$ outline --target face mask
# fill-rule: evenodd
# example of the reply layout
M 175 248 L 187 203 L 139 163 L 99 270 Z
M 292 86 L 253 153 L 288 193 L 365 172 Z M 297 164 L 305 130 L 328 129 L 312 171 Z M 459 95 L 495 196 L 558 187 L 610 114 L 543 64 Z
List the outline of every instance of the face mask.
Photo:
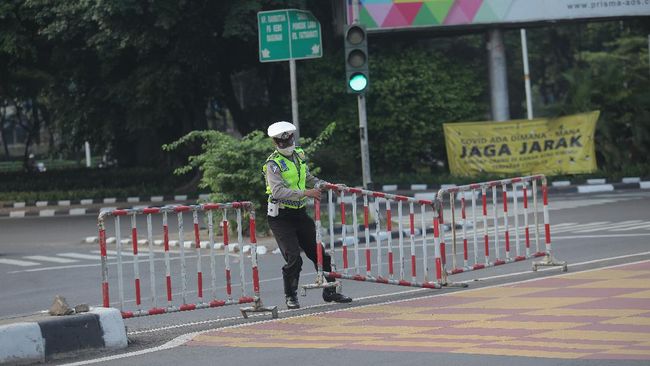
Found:
M 295 149 L 295 144 L 293 144 L 285 148 L 281 148 L 277 147 L 277 151 L 283 155 L 288 157 L 292 155 Z

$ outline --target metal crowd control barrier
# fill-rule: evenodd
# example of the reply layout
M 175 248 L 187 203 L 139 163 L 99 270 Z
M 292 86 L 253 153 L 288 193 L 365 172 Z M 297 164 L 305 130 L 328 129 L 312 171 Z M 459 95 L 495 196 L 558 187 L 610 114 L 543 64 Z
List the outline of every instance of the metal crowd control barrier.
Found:
M 320 204 L 314 204 L 317 242 L 317 262 L 318 272 L 315 284 L 302 285 L 302 295 L 309 289 L 333 286 L 333 284 L 324 282 L 326 277 L 412 287 L 433 288 L 437 289 L 446 286 L 457 286 L 464 287 L 468 285 L 447 282 L 442 280 L 442 264 L 440 246 L 434 244 L 427 235 L 427 226 L 425 222 L 425 213 L 435 211 L 433 200 L 420 200 L 404 196 L 347 187 L 343 185 L 326 184 L 325 188 L 328 192 L 328 205 L 330 249 L 333 270 L 329 272 L 323 271 L 323 263 L 320 212 Z M 337 271 L 334 246 L 334 216 L 335 212 L 333 198 L 335 191 L 340 195 L 340 208 L 342 248 L 342 271 Z M 348 244 L 346 240 L 346 207 L 351 204 L 353 232 L 353 266 L 350 267 Z M 363 197 L 363 208 L 365 243 L 362 250 L 358 238 L 357 200 L 359 196 Z M 375 198 L 373 203 L 375 231 L 375 244 L 371 245 L 369 198 Z M 409 235 L 407 245 L 403 225 L 403 204 L 408 204 L 409 216 Z M 397 247 L 393 247 L 393 209 L 396 205 L 397 210 L 398 230 Z M 416 257 L 416 236 L 422 240 L 422 256 L 420 265 Z M 431 279 L 428 259 L 433 252 L 434 256 L 436 277 Z M 386 226 L 385 241 L 382 237 L 380 217 L 383 205 Z M 416 228 L 415 213 L 415 206 L 419 206 L 421 216 L 420 229 Z M 351 195 L 350 203 L 346 202 L 346 193 Z M 408 244 L 409 249 L 408 258 L 405 252 Z M 410 262 L 410 271 L 407 272 L 407 263 Z M 385 251 L 383 245 L 384 240 L 387 245 Z M 385 273 L 384 261 L 388 265 Z M 418 270 L 422 276 L 418 281 Z M 365 266 L 360 265 L 365 258 Z M 376 252 L 373 261 L 372 251 Z
M 439 219 L 433 221 L 444 224 L 443 212 L 445 205 L 445 200 L 447 196 L 451 219 L 451 268 L 444 272 L 449 275 L 515 262 L 535 257 L 545 257 L 543 261 L 533 263 L 532 268 L 535 272 L 539 266 L 562 266 L 562 271 L 567 271 L 567 263 L 555 259 L 552 254 L 548 205 L 548 194 L 547 181 L 543 174 L 451 187 L 439 190 L 437 197 L 441 209 L 433 214 Z M 540 250 L 540 226 L 538 216 L 538 181 L 541 185 L 545 249 Z M 460 201 L 462 236 L 462 265 L 459 260 L 459 243 L 456 226 L 456 215 L 457 195 Z M 473 255 L 470 261 L 467 230 L 466 199 L 471 198 L 471 234 Z M 533 230 L 535 242 L 535 251 L 531 253 L 531 237 L 529 221 L 529 183 L 532 195 L 533 211 Z M 439 241 L 444 265 L 446 256 L 445 252 L 446 246 L 444 237 L 435 230 L 434 240 Z M 478 227 L 476 201 L 480 195 L 482 206 L 482 229 Z M 491 190 L 492 210 L 492 228 L 489 227 L 488 210 L 488 190 Z M 510 218 L 514 218 L 514 256 L 512 252 Z M 499 225 L 499 188 L 501 189 L 502 203 L 502 225 Z M 505 243 L 505 256 L 501 255 L 500 230 L 503 230 L 503 239 Z M 518 198 L 521 194 L 523 203 L 523 215 L 520 215 Z M 509 196 L 511 196 L 513 213 L 509 213 Z M 483 245 L 479 245 L 478 237 L 483 234 Z M 521 216 L 523 216 L 523 227 L 519 225 Z M 521 233 L 524 237 L 524 247 L 522 248 Z
M 229 203 L 209 203 L 197 205 L 153 207 L 137 209 L 117 209 L 100 213 L 98 217 L 99 241 L 101 255 L 103 307 L 109 307 L 109 284 L 105 219 L 111 215 L 114 219 L 116 243 L 117 280 L 119 299 L 119 305 L 123 318 L 216 307 L 235 304 L 253 303 L 251 307 L 240 308 L 243 317 L 247 319 L 248 313 L 259 312 L 271 312 L 273 318 L 278 318 L 277 307 L 265 307 L 260 297 L 260 291 L 255 230 L 255 213 L 251 202 L 233 202 Z M 242 221 L 242 210 L 248 210 L 250 225 L 251 269 L 253 296 L 249 296 L 246 282 L 245 257 L 242 249 L 239 250 L 239 261 L 241 288 L 241 296 L 237 299 L 233 298 L 232 289 L 227 215 L 229 210 L 234 210 L 236 215 L 238 243 L 243 248 Z M 151 306 L 148 310 L 143 309 L 141 292 L 140 259 L 136 218 L 140 215 L 146 215 L 149 271 L 150 275 Z M 165 284 L 167 305 L 164 307 L 158 305 L 159 300 L 156 291 L 156 276 L 153 243 L 154 229 L 152 219 L 154 215 L 162 215 L 162 227 L 164 251 Z M 196 256 L 196 281 L 197 303 L 188 303 L 188 279 L 183 220 L 184 212 L 191 212 L 193 221 L 194 240 L 192 244 L 193 252 Z M 172 267 L 171 262 L 168 218 L 169 214 L 176 215 L 178 227 L 180 274 L 180 282 L 175 286 L 180 286 L 182 304 L 178 305 L 173 304 L 172 283 Z M 217 299 L 217 272 L 215 246 L 215 233 L 213 215 L 214 210 L 222 210 L 223 216 L 221 224 L 223 237 L 226 299 Z M 207 220 L 210 269 L 211 273 L 210 300 L 205 300 L 203 290 L 202 250 L 199 229 L 199 213 L 204 213 L 203 218 Z M 136 310 L 125 310 L 125 289 L 123 256 L 129 256 L 133 265 L 133 289 L 135 293 Z M 130 216 L 132 250 L 123 249 L 120 218 L 124 216 Z

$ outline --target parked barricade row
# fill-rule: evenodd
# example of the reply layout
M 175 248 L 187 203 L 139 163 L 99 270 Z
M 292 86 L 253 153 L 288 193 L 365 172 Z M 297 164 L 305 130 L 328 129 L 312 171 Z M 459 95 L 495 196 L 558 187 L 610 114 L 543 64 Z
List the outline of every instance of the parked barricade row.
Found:
M 444 235 L 440 235 L 438 230 L 434 230 L 434 241 L 440 242 L 443 264 L 446 268 L 445 273 L 449 275 L 491 267 L 538 257 L 546 257 L 543 261 L 533 263 L 532 268 L 535 272 L 539 266 L 562 266 L 562 271 L 567 271 L 567 263 L 554 259 L 552 252 L 548 206 L 548 190 L 546 177 L 542 174 L 478 183 L 455 187 L 440 189 L 437 195 L 439 209 L 435 213 L 434 224 L 444 224 L 444 208 L 449 206 L 452 224 L 456 222 L 457 212 L 460 208 L 461 230 L 460 239 L 456 225 L 451 225 L 451 263 L 448 270 L 446 260 L 446 245 Z M 539 219 L 539 188 L 541 187 L 543 223 Z M 468 225 L 467 204 L 468 197 L 471 202 L 471 225 Z M 543 224 L 544 248 L 540 248 L 540 229 Z M 530 201 L 532 201 L 533 223 L 529 222 Z M 489 190 L 491 194 L 491 215 L 488 214 L 488 202 Z M 534 235 L 535 249 L 531 249 L 531 235 Z M 477 200 L 481 201 L 481 211 L 477 214 Z M 505 241 L 505 252 L 501 252 L 501 240 Z M 468 244 L 471 239 L 473 256 Z M 503 209 L 499 210 L 499 196 Z M 513 250 L 512 233 L 514 233 L 514 254 Z M 479 237 L 482 237 L 482 245 L 479 245 Z M 522 205 L 518 204 L 521 195 Z M 524 209 L 520 213 L 520 205 Z M 515 225 L 511 226 L 511 218 Z
M 534 175 L 446 188 L 439 191 L 433 200 L 427 200 L 333 184 L 326 184 L 327 196 L 329 250 L 332 260 L 332 272 L 324 272 L 322 266 L 322 252 L 325 247 L 322 242 L 320 204 L 314 205 L 317 242 L 317 276 L 315 284 L 302 285 L 303 296 L 308 289 L 332 286 L 324 277 L 406 286 L 438 289 L 447 286 L 466 286 L 466 284 L 450 282 L 448 276 L 468 271 L 477 270 L 536 257 L 546 257 L 543 261 L 533 263 L 533 271 L 539 266 L 562 266 L 565 272 L 568 264 L 556 260 L 552 255 L 546 179 L 543 175 Z M 447 245 L 443 229 L 445 222 L 443 213 L 448 206 L 450 218 L 451 263 L 447 263 Z M 539 192 L 541 188 L 545 248 L 540 250 Z M 357 212 L 357 202 L 360 197 L 363 201 L 363 225 L 358 225 Z M 352 243 L 346 240 L 348 227 L 347 216 L 352 216 Z M 334 216 L 340 217 L 340 241 L 336 239 Z M 511 248 L 511 236 L 510 219 L 514 220 L 514 254 Z M 456 213 L 460 204 L 460 226 L 463 235 L 458 235 Z M 468 218 L 466 202 L 471 197 L 471 223 Z M 497 189 L 501 189 L 503 209 L 500 213 Z M 370 231 L 371 209 L 374 217 L 374 236 Z M 482 216 L 477 214 L 477 199 L 482 202 Z M 491 200 L 492 212 L 491 220 L 488 220 L 488 200 Z M 363 228 L 364 245 L 360 245 L 359 227 Z M 505 241 L 505 256 L 501 255 L 501 240 Z M 523 214 L 519 209 L 519 198 L 522 194 Z M 535 251 L 531 250 L 531 234 L 535 240 Z M 335 240 L 341 243 L 341 250 L 335 250 Z M 478 237 L 483 237 L 483 246 L 478 245 Z M 529 214 L 532 210 L 534 220 L 529 223 Z M 523 238 L 526 249 L 522 249 L 520 233 Z M 472 248 L 468 247 L 469 239 L 473 237 Z M 513 212 L 508 211 L 510 198 Z M 492 190 L 492 198 L 488 198 L 488 190 Z M 394 218 L 397 224 L 397 231 L 395 236 Z M 337 203 L 333 198 L 338 195 Z M 398 240 L 395 246 L 394 237 Z
M 116 249 L 115 253 L 119 302 L 119 307 L 124 318 L 216 307 L 235 304 L 253 303 L 251 307 L 241 308 L 241 313 L 246 318 L 251 312 L 272 312 L 273 319 L 277 317 L 277 307 L 264 307 L 260 295 L 260 283 L 257 259 L 257 248 L 255 230 L 255 212 L 251 202 L 231 202 L 229 203 L 208 203 L 197 205 L 180 205 L 131 209 L 117 209 L 100 213 L 98 220 L 102 275 L 102 295 L 104 308 L 110 306 L 109 291 L 108 258 L 106 238 L 106 219 L 113 216 L 116 241 Z M 177 230 L 179 243 L 185 243 L 184 218 L 185 213 L 191 214 L 193 227 L 194 244 L 191 252 L 196 258 L 196 285 L 191 292 L 196 292 L 197 296 L 196 302 L 189 302 L 187 263 L 189 259 L 183 244 L 179 245 L 178 261 L 180 266 L 180 278 L 172 279 L 172 264 L 169 241 L 170 234 L 169 215 L 176 216 Z M 239 298 L 234 298 L 229 251 L 229 228 L 228 215 L 231 210 L 235 212 L 237 226 L 236 231 L 239 245 L 243 247 L 242 211 L 247 211 L 249 216 L 250 270 L 253 294 L 249 294 L 245 264 L 246 260 L 243 250 L 239 250 L 240 294 Z M 141 259 L 138 237 L 137 216 L 145 216 L 149 253 L 147 257 L 149 271 L 150 307 L 146 310 L 142 302 L 140 269 Z M 157 232 L 162 231 L 163 238 L 166 300 L 166 306 L 161 306 L 156 291 L 156 268 L 154 256 L 153 240 L 154 232 L 153 217 L 161 217 L 161 225 L 157 227 Z M 219 284 L 217 272 L 217 254 L 214 248 L 216 232 L 213 213 L 218 210 L 222 211 L 221 232 L 224 249 L 224 275 L 221 284 L 225 285 L 225 298 L 219 300 L 217 290 Z M 205 249 L 202 250 L 199 226 L 200 219 L 207 221 L 209 247 L 208 252 L 210 267 L 210 300 L 204 296 L 204 288 L 202 259 L 205 255 Z M 133 266 L 133 289 L 135 297 L 135 310 L 126 309 L 125 292 L 126 283 L 124 277 L 125 268 L 124 257 L 128 257 Z M 128 217 L 130 222 L 132 248 L 122 248 L 122 217 Z M 174 303 L 172 283 L 180 287 L 181 304 Z

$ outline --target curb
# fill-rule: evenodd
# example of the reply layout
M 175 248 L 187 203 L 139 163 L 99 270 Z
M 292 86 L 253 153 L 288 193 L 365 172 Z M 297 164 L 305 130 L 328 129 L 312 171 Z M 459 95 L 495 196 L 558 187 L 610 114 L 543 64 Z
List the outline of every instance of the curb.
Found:
M 12 202 L 14 203 L 3 203 L 0 208 L 17 208 L 36 207 L 59 206 L 84 205 L 103 204 L 112 204 L 122 202 L 128 203 L 151 202 L 176 201 L 184 201 L 198 199 L 205 200 L 209 199 L 209 194 L 200 194 L 196 195 L 166 195 L 135 197 L 113 197 L 93 199 L 66 200 L 48 201 Z
M 43 362 L 58 354 L 92 348 L 103 348 L 118 349 L 127 347 L 126 329 L 119 310 L 114 308 L 94 308 L 89 312 L 76 315 L 65 316 L 34 322 L 21 322 L 0 326 L 0 363 L 14 363 Z

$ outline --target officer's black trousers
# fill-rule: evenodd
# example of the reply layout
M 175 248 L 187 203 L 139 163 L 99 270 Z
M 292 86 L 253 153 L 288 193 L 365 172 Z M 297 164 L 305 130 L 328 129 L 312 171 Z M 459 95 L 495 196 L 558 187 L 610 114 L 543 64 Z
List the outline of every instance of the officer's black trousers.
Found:
M 299 209 L 293 209 L 285 208 L 279 210 L 278 216 L 274 217 L 268 216 L 269 225 L 274 235 L 279 248 L 286 262 L 282 269 L 286 295 L 295 295 L 297 290 L 300 272 L 302 268 L 302 260 L 300 250 L 302 249 L 306 255 L 314 264 L 317 269 L 316 237 L 315 223 L 307 213 L 305 208 Z M 323 270 L 327 272 L 331 272 L 331 257 L 323 251 Z M 333 279 L 328 279 L 328 281 L 333 281 Z

